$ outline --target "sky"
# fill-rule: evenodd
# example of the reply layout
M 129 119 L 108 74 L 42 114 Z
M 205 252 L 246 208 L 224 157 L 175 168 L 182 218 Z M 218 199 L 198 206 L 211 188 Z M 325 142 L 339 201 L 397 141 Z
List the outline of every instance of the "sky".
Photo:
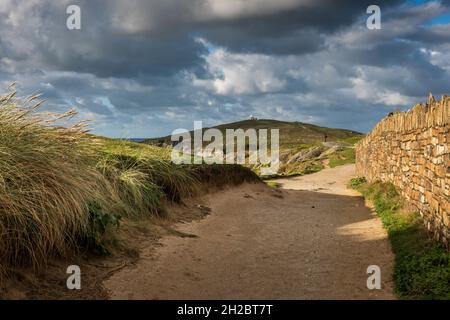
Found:
M 429 91 L 438 96 L 450 93 L 450 0 L 435 1 L 393 0 L 381 1 L 289 0 L 65 0 L 0 0 L 0 92 L 6 92 L 10 83 L 16 80 L 18 93 L 24 97 L 40 91 L 46 100 L 45 109 L 59 113 L 74 107 L 79 113 L 77 120 L 89 119 L 93 133 L 113 137 L 152 137 L 166 135 L 178 128 L 192 129 L 194 121 L 203 121 L 204 127 L 246 119 L 251 115 L 258 118 L 297 121 L 367 132 L 384 116 L 395 109 L 407 110 L 415 104 L 426 101 Z M 381 10 L 381 30 L 371 30 L 366 27 L 367 6 L 377 4 Z M 66 25 L 68 5 L 78 5 L 81 10 L 81 30 L 69 30 Z

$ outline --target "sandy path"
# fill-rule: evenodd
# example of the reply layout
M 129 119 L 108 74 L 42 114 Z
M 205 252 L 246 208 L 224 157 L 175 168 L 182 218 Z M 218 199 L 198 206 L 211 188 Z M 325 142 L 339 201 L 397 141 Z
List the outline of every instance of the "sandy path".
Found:
M 271 180 L 278 183 L 283 189 L 300 190 L 305 190 L 324 193 L 340 195 L 355 196 L 359 196 L 359 192 L 347 188 L 348 181 L 355 176 L 355 170 L 354 165 L 345 165 L 334 168 L 326 169 L 313 174 L 289 178 Z
M 206 196 L 205 200 L 213 212 L 203 220 L 179 225 L 176 229 L 191 234 L 196 234 L 196 238 L 169 236 L 162 239 L 160 247 L 145 249 L 137 265 L 119 271 L 104 283 L 113 299 L 338 299 L 393 299 L 391 276 L 393 258 L 388 240 L 379 220 L 364 205 L 363 199 L 344 187 L 353 174 L 355 168 L 351 165 L 326 170 L 308 176 L 277 180 L 284 188 L 305 190 L 272 190 L 261 184 L 249 184 Z M 382 290 L 368 290 L 366 286 L 367 275 L 366 270 L 369 265 L 379 265 L 382 273 Z

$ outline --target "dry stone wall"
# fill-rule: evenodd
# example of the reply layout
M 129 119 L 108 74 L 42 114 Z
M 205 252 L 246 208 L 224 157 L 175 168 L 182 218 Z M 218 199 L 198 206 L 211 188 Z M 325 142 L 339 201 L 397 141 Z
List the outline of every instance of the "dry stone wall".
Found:
M 358 175 L 366 177 L 370 182 L 381 181 L 393 183 L 410 203 L 415 206 L 423 217 L 428 229 L 436 239 L 443 242 L 446 246 L 450 247 L 450 140 L 449 132 L 450 128 L 450 96 L 443 96 L 440 101 L 436 101 L 431 94 L 426 104 L 418 104 L 407 112 L 399 112 L 391 114 L 378 123 L 375 127 L 356 147 L 356 167 Z

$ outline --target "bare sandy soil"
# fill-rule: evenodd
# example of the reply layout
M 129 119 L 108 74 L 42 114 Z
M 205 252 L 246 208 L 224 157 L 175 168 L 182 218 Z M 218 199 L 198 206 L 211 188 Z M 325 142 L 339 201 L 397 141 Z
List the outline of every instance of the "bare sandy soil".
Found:
M 163 237 L 158 247 L 147 245 L 136 263 L 120 270 L 103 283 L 112 299 L 394 299 L 391 280 L 393 257 L 387 237 L 379 219 L 365 206 L 362 198 L 345 186 L 354 175 L 354 165 L 347 165 L 306 176 L 276 180 L 284 189 L 271 189 L 262 184 L 247 184 L 209 195 L 196 201 L 212 209 L 211 213 L 204 219 L 174 226 L 185 236 L 173 235 Z M 368 265 L 377 265 L 381 268 L 382 290 L 369 290 L 366 286 Z

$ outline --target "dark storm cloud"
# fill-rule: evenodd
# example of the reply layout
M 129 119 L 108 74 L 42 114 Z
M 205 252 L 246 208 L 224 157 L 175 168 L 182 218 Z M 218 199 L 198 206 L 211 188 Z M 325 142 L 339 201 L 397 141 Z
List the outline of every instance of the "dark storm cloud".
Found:
M 113 8 L 108 9 L 104 2 L 96 1 L 79 1 L 82 11 L 82 30 L 71 31 L 66 28 L 66 11 L 67 3 L 37 2 L 33 5 L 31 0 L 29 11 L 19 12 L 25 16 L 18 21 L 17 25 L 8 24 L 7 11 L 3 15 L 0 24 L 3 30 L 10 30 L 1 36 L 0 49 L 3 56 L 22 63 L 30 62 L 34 67 L 41 67 L 50 70 L 60 70 L 91 73 L 101 77 L 135 77 L 141 75 L 170 76 L 184 69 L 190 69 L 201 68 L 205 48 L 189 35 L 175 32 L 161 36 L 157 35 L 153 36 L 140 33 L 124 33 L 121 29 L 121 19 L 115 20 L 111 16 Z M 25 19 L 28 14 L 33 14 L 33 19 Z
M 251 114 L 259 117 L 302 121 L 366 131 L 382 116 L 397 107 L 405 109 L 422 100 L 429 91 L 439 94 L 449 93 L 450 73 L 450 25 L 429 23 L 435 18 L 449 11 L 449 1 L 413 5 L 396 0 L 380 3 L 382 14 L 382 30 L 368 30 L 365 25 L 366 8 L 373 1 L 289 0 L 108 0 L 57 1 L 29 0 L 0 0 L 0 83 L 4 88 L 10 80 L 18 80 L 20 89 L 26 93 L 43 92 L 51 110 L 61 110 L 74 105 L 83 116 L 93 119 L 96 132 L 116 136 L 146 136 L 166 134 L 178 127 L 191 127 L 194 120 L 201 120 L 210 125 L 247 118 Z M 66 28 L 66 6 L 77 3 L 82 9 L 82 30 L 70 31 Z
M 197 69 L 201 72 L 205 48 L 194 38 L 194 34 L 204 36 L 213 43 L 237 51 L 290 54 L 316 51 L 322 48 L 324 43 L 323 34 L 332 33 L 338 28 L 352 23 L 357 16 L 363 12 L 368 5 L 363 1 L 286 1 L 286 9 L 267 11 L 258 9 L 258 2 L 254 1 L 254 5 L 245 7 L 249 13 L 241 15 L 238 11 L 227 14 L 227 9 L 223 8 L 225 13 L 217 12 L 208 5 L 209 1 L 196 0 L 182 1 L 141 1 L 137 0 L 123 1 L 85 1 L 70 2 L 81 6 L 82 12 L 82 30 L 73 32 L 65 28 L 65 9 L 69 2 L 28 1 L 29 9 L 17 10 L 21 3 L 19 0 L 10 7 L 24 15 L 8 38 L 6 44 L 1 45 L 3 56 L 22 61 L 33 56 L 33 63 L 40 62 L 47 68 L 51 69 L 93 73 L 101 77 L 134 77 L 142 74 L 163 75 L 169 76 L 183 69 Z M 18 33 L 23 39 L 23 45 L 29 46 L 29 52 L 24 52 L 23 48 L 13 44 Z M 1 23 L 3 28 L 11 28 L 5 21 L 5 12 Z M 385 1 L 384 7 L 391 6 L 399 1 Z M 33 14 L 33 19 L 25 19 L 28 14 Z M 223 1 L 225 7 L 228 3 Z
M 430 62 L 429 55 L 425 52 L 421 51 L 421 47 L 415 43 L 402 41 L 391 41 L 382 43 L 371 48 L 365 48 L 350 50 L 343 50 L 342 55 L 342 60 L 348 63 L 354 63 L 358 65 L 372 66 L 385 69 L 392 68 L 404 68 L 410 75 L 409 77 L 393 78 L 390 74 L 388 79 L 383 78 L 381 73 L 379 80 L 384 82 L 388 87 L 406 95 L 415 96 L 421 96 L 428 90 L 432 90 L 436 92 L 443 92 L 448 89 L 448 83 L 450 83 L 450 75 L 448 71 Z
M 374 1 L 335 1 L 328 0 L 312 2 L 310 6 L 299 6 L 290 10 L 267 16 L 246 17 L 214 23 L 210 23 L 203 33 L 209 40 L 219 45 L 225 46 L 231 50 L 242 52 L 249 52 L 271 54 L 292 54 L 309 53 L 324 49 L 325 35 L 335 32 L 341 28 L 352 24 L 366 9 Z M 383 8 L 389 8 L 402 2 L 397 0 L 383 2 Z

